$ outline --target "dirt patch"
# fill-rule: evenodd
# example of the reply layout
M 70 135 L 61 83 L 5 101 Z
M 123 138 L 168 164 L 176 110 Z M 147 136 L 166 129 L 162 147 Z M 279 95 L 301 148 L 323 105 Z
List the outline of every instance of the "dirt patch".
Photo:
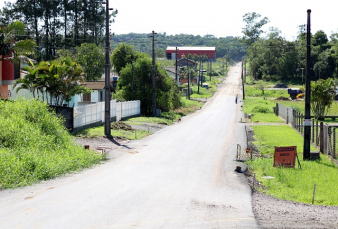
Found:
M 275 228 L 338 228 L 338 206 L 325 206 L 313 205 L 277 199 L 259 192 L 253 192 L 252 201 L 252 205 L 254 214 L 257 221 L 261 228 L 268 228 L 266 229 Z
M 111 123 L 111 129 L 116 130 L 134 131 L 133 127 L 132 126 L 120 121 L 116 122 Z
M 289 98 L 281 96 L 282 97 L 277 97 L 276 100 L 291 100 Z

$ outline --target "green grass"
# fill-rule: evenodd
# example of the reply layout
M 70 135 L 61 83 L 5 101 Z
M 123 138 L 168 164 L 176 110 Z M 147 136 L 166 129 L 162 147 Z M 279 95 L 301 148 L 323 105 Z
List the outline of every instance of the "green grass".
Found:
M 261 98 L 250 97 L 246 97 L 244 101 L 244 105 L 243 109 L 244 113 L 249 114 L 253 114 L 252 118 L 251 116 L 251 121 L 254 122 L 270 123 L 273 122 L 279 123 L 283 123 L 283 120 L 282 120 L 277 116 L 273 113 L 273 107 L 275 107 L 275 103 L 272 102 L 268 100 Z
M 189 96 L 192 98 L 209 98 L 213 96 L 217 89 L 216 86 L 212 86 L 207 89 L 205 88 L 200 87 L 199 90 L 199 94 L 198 91 L 198 87 L 199 86 L 195 85 L 192 87 L 192 91 L 193 93 Z
M 254 131 L 254 135 L 256 140 L 254 143 L 260 152 L 264 155 L 269 155 L 267 154 L 274 155 L 274 146 L 297 146 L 298 153 L 303 151 L 303 137 L 296 131 L 291 127 L 287 125 L 277 125 L 275 126 L 263 125 L 252 126 Z M 313 146 L 311 146 L 311 150 L 315 151 L 317 149 Z
M 148 132 L 148 130 L 138 130 L 130 131 L 122 130 L 113 130 L 112 128 L 111 133 L 112 137 L 116 137 L 128 140 L 132 140 L 141 139 L 147 136 L 152 134 L 152 132 Z M 96 138 L 105 136 L 104 131 L 104 126 L 100 126 L 96 127 L 90 128 L 76 132 L 75 135 L 76 137 L 91 138 Z M 136 135 L 135 132 L 135 131 L 136 131 Z
M 254 86 L 250 85 L 245 85 L 245 95 L 249 97 L 264 97 L 271 98 L 284 97 L 288 98 L 291 96 L 287 93 L 287 89 L 283 90 L 273 90 L 275 89 L 264 90 L 264 95 L 262 91 L 263 90 L 261 90 Z
M 312 203 L 313 186 L 316 184 L 316 188 L 314 204 L 321 205 L 338 205 L 338 197 L 337 193 L 338 185 L 337 181 L 338 177 L 338 170 L 334 163 L 324 155 L 321 155 L 320 159 L 315 161 L 306 161 L 302 160 L 302 155 L 301 151 L 297 146 L 298 155 L 301 165 L 301 170 L 297 165 L 297 158 L 296 160 L 296 168 L 283 168 L 273 167 L 273 158 L 258 158 L 248 163 L 248 167 L 252 172 L 256 174 L 256 178 L 266 189 L 258 189 L 267 194 L 277 198 L 293 201 L 307 203 Z M 264 179 L 263 176 L 271 176 L 275 179 Z
M 298 132 L 288 125 L 257 125 L 252 127 L 254 131 L 254 136 L 256 141 L 252 142 L 263 156 L 250 161 L 246 162 L 250 171 L 256 174 L 256 177 L 263 186 L 256 186 L 257 189 L 267 194 L 277 198 L 299 202 L 308 203 L 312 203 L 313 186 L 316 184 L 316 190 L 314 204 L 321 205 L 338 205 L 338 195 L 335 193 L 338 188 L 338 168 L 327 156 L 321 155 L 320 159 L 315 161 L 304 161 L 302 156 L 304 139 Z M 248 114 L 253 113 L 252 121 L 267 122 L 283 122 L 277 116 L 272 113 L 272 109 L 275 105 L 275 100 L 264 99 L 260 97 L 247 97 L 244 102 L 244 112 Z M 302 169 L 297 167 L 293 168 L 283 168 L 273 167 L 274 146 L 296 146 Z M 277 102 L 299 110 L 303 106 L 304 102 L 284 101 Z M 275 179 L 264 179 L 263 176 L 271 176 Z M 315 147 L 311 144 L 311 151 L 316 151 Z M 337 109 L 334 104 L 333 110 Z
M 48 104 L 33 100 L 20 100 L 16 102 L 8 102 L 0 101 L 0 189 L 11 188 L 28 185 L 44 180 L 50 179 L 70 172 L 89 167 L 98 162 L 103 158 L 95 152 L 90 150 L 84 150 L 83 147 L 76 144 L 73 138 L 63 126 L 63 121 L 54 114 L 48 111 Z
M 304 100 L 302 101 L 275 101 L 277 102 L 284 105 L 288 107 L 291 107 L 303 113 L 304 113 L 305 107 L 305 102 Z M 333 101 L 333 103 L 327 115 L 328 116 L 338 116 L 338 101 Z

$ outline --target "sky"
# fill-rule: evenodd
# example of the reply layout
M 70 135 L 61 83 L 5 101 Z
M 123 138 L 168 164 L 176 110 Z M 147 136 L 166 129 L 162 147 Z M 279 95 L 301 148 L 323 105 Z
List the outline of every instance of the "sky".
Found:
M 148 0 L 144 1 L 138 0 L 109 0 L 109 7 L 119 10 L 114 22 L 111 26 L 111 31 L 116 34 L 139 33 L 150 33 L 154 30 L 157 34 L 166 32 L 167 35 L 184 34 L 200 35 L 203 36 L 209 34 L 219 37 L 234 36 L 242 36 L 242 28 L 246 26 L 243 20 L 243 15 L 250 12 L 255 12 L 269 19 L 269 23 L 262 28 L 267 32 L 270 26 L 277 28 L 282 32 L 281 35 L 288 40 L 294 40 L 297 36 L 299 25 L 303 25 L 307 23 L 307 10 L 311 8 L 311 32 L 314 33 L 319 30 L 323 30 L 329 36 L 334 32 L 338 32 L 338 1 L 336 0 L 248 0 L 229 1 L 227 0 L 210 0 L 206 1 L 186 0 Z M 4 5 L 3 0 L 0 0 L 0 9 Z M 8 1 L 15 2 L 14 0 L 6 0 Z

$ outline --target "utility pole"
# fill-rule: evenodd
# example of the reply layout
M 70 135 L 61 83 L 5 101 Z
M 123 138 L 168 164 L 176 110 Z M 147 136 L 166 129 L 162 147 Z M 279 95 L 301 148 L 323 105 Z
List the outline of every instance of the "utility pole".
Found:
M 131 93 L 132 95 L 131 96 L 132 101 L 134 97 L 133 94 L 133 80 L 134 76 L 133 78 L 134 69 L 133 64 L 133 59 L 131 65 L 132 63 L 132 73 L 131 86 Z
M 212 67 L 212 63 L 210 59 L 209 63 L 210 67 L 209 65 L 209 73 L 210 81 L 211 81 Z
M 106 137 L 107 136 L 111 136 L 111 128 L 110 109 L 110 102 L 111 98 L 110 85 L 110 67 L 109 50 L 110 46 L 109 37 L 109 10 L 114 10 L 109 8 L 109 0 L 106 0 L 106 2 L 102 2 L 102 4 L 106 4 L 106 35 L 105 40 L 106 38 L 105 57 L 105 62 L 106 60 L 105 69 L 105 124 L 104 128 Z
M 152 32 L 152 36 L 149 37 L 152 37 L 152 66 L 153 70 L 152 79 L 152 113 L 153 117 L 156 117 L 156 102 L 155 85 L 155 51 L 154 49 L 155 35 L 156 34 L 153 30 Z
M 307 45 L 306 66 L 306 77 L 305 81 L 306 86 L 305 91 L 305 108 L 304 129 L 304 136 L 303 155 L 303 159 L 306 160 L 310 160 L 310 147 L 311 127 L 310 104 L 310 91 L 311 93 L 310 84 L 310 68 L 311 48 L 311 34 L 310 19 L 311 9 L 307 10 Z
M 245 99 L 245 95 L 244 84 L 244 76 L 243 63 L 243 59 L 242 57 L 241 70 L 242 70 L 241 73 L 242 84 L 242 88 L 243 100 Z
M 202 87 L 203 77 L 203 70 L 204 72 L 203 68 L 204 56 L 202 56 L 202 62 L 201 60 L 202 69 L 202 73 L 200 83 L 201 88 Z
M 175 59 L 176 59 L 175 64 L 175 79 L 177 83 L 178 81 L 177 68 L 177 52 L 178 48 L 176 46 L 176 50 Z
M 198 80 L 199 78 L 198 85 L 198 95 L 199 93 L 200 84 L 201 76 L 201 56 L 199 56 L 200 63 L 199 66 L 199 71 Z
M 188 62 L 188 58 L 186 59 L 187 63 L 186 65 L 187 69 L 188 83 L 188 90 L 187 99 L 190 100 L 190 80 L 189 69 Z

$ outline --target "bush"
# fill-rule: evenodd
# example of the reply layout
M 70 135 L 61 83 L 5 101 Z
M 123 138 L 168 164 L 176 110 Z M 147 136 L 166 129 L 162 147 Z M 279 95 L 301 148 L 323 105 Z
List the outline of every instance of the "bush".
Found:
M 259 106 L 255 106 L 252 110 L 253 113 L 273 113 L 273 111 L 268 107 L 257 105 Z
M 0 178 L 0 189 L 27 185 L 38 181 L 53 178 L 62 174 L 91 166 L 91 165 L 100 161 L 101 157 L 92 151 L 85 150 L 80 146 L 76 144 L 73 138 L 68 132 L 63 125 L 63 120 L 57 117 L 55 113 L 50 112 L 47 104 L 34 100 L 20 100 L 16 102 L 8 102 L 0 101 Z

